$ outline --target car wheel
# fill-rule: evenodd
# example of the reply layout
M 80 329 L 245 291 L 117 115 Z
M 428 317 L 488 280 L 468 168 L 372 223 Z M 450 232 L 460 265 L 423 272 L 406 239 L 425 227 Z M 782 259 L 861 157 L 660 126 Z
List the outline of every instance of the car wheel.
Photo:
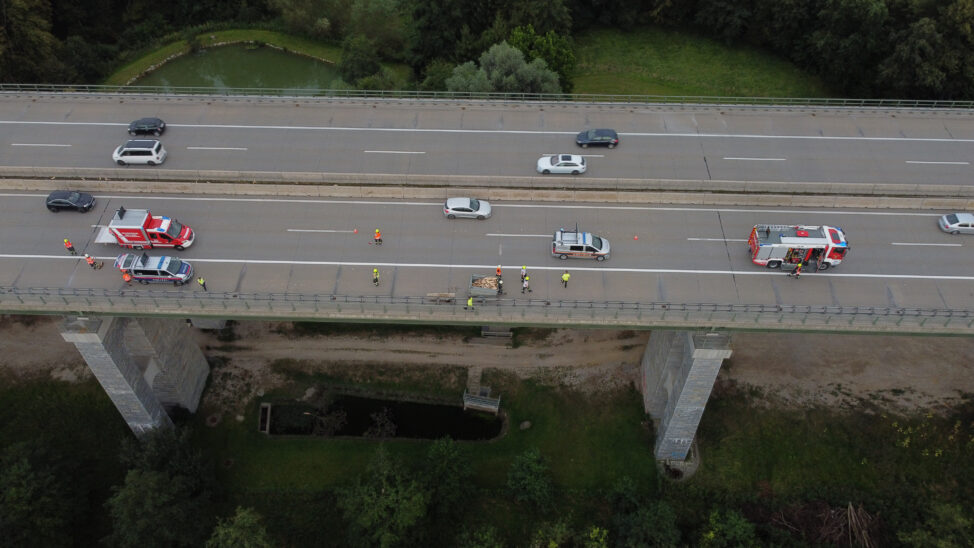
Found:
M 574 170 L 570 173 L 573 175 L 578 175 L 579 173 L 579 171 L 578 170 Z
M 138 246 L 133 246 L 134 249 L 138 250 L 142 250 L 143 248 L 143 246 L 140 246 L 136 245 Z
M 586 149 L 584 148 L 588 148 L 588 144 L 587 143 L 583 143 L 582 145 L 581 143 L 581 148 Z
M 779 261 L 769 261 L 767 264 L 767 268 L 772 269 L 777 269 L 781 267 L 781 262 Z
M 181 251 L 185 249 L 184 246 L 178 245 L 174 246 L 174 249 L 179 250 Z
M 156 130 L 152 133 L 157 137 L 161 135 L 161 132 L 158 130 Z
M 608 146 L 609 149 L 611 149 L 615 148 L 616 145 L 610 143 Z
M 949 233 L 952 235 L 958 235 L 960 231 L 954 230 Z
M 134 136 L 136 135 L 136 132 L 134 131 L 128 131 L 129 135 Z
M 599 255 L 601 256 L 597 256 L 596 260 L 600 262 L 604 261 L 606 258 L 605 256 Z
M 823 271 L 827 270 L 831 267 L 831 263 L 827 263 L 823 262 L 819 264 L 818 269 L 819 271 Z
M 149 281 L 147 280 L 139 280 L 139 283 L 143 285 L 148 285 L 149 283 Z
M 127 164 L 122 160 L 117 160 L 116 163 L 120 166 L 124 166 Z
M 567 260 L 568 256 L 564 254 L 560 254 L 562 255 L 559 255 L 559 259 L 563 260 Z
M 542 174 L 550 174 L 550 170 L 546 169 L 542 171 Z
M 453 214 L 449 214 L 448 213 L 447 218 L 452 220 L 456 218 L 457 217 Z
M 481 215 L 476 216 L 477 220 L 484 220 L 485 218 L 485 216 Z
M 56 213 L 60 210 L 56 207 L 51 206 L 47 206 L 47 209 L 52 212 Z
M 174 281 L 174 286 L 181 286 L 186 282 L 177 280 L 178 281 Z
M 147 161 L 147 165 L 151 166 L 155 166 L 156 164 L 156 162 L 149 160 L 151 161 Z

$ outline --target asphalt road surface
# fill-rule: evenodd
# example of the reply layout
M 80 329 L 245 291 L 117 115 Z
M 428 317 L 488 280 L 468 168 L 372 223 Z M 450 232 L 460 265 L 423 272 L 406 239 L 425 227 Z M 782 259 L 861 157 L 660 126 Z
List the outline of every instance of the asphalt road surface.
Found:
M 189 260 L 206 279 L 210 291 L 416 296 L 432 292 L 465 292 L 471 274 L 491 274 L 499 263 L 503 266 L 509 294 L 518 294 L 519 266 L 528 265 L 535 298 L 578 300 L 705 303 L 850 305 L 974 309 L 974 237 L 944 235 L 935 224 L 937 213 L 902 211 L 785 211 L 774 208 L 700 208 L 538 203 L 494 203 L 494 217 L 485 221 L 445 219 L 439 202 L 356 201 L 300 199 L 143 196 L 131 197 L 98 195 L 97 209 L 85 214 L 46 211 L 42 194 L 0 194 L 0 287 L 122 288 L 122 279 L 110 263 L 122 250 L 119 246 L 93 243 L 97 230 L 108 222 L 117 207 L 148 208 L 156 215 L 174 216 L 197 231 L 197 241 L 186 251 L 152 250 L 150 254 L 171 254 Z M 745 241 L 752 226 L 759 223 L 836 225 L 844 229 L 852 247 L 843 264 L 826 272 L 808 272 L 798 280 L 749 262 Z M 560 260 L 550 254 L 551 233 L 561 227 L 571 228 L 578 227 L 610 239 L 612 258 L 602 263 L 591 260 Z M 65 254 L 61 239 L 70 238 L 81 253 L 88 252 L 109 264 L 94 272 L 83 261 Z M 384 246 L 370 245 L 374 228 L 382 229 Z M 565 268 L 573 275 L 567 289 L 561 286 L 560 276 Z M 372 286 L 371 268 L 380 268 L 381 285 Z M 182 291 L 199 290 L 188 285 Z
M 969 184 L 973 177 L 971 161 L 974 144 L 974 118 L 969 113 L 940 111 L 864 111 L 832 109 L 762 109 L 700 107 L 497 103 L 483 104 L 358 101 L 313 102 L 119 97 L 45 98 L 0 95 L 0 166 L 112 168 L 111 151 L 129 138 L 125 130 L 132 119 L 158 115 L 169 123 L 162 140 L 169 153 L 165 168 L 195 170 L 515 176 L 534 176 L 537 158 L 544 154 L 575 153 L 587 155 L 589 178 L 929 184 Z M 620 132 L 621 144 L 615 150 L 575 147 L 574 136 L 579 130 L 607 126 Z M 117 167 L 118 171 L 153 168 L 144 166 Z

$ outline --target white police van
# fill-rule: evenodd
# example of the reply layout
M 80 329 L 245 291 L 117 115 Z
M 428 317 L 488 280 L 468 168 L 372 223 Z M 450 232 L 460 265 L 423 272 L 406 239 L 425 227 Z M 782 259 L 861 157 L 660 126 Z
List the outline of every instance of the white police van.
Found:
M 150 257 L 146 253 L 138 254 L 127 253 L 118 256 L 114 262 L 115 267 L 124 273 L 128 272 L 133 279 L 143 284 L 163 282 L 171 282 L 178 286 L 184 284 L 192 279 L 193 269 L 190 263 L 174 257 L 164 256 Z
M 610 245 L 608 240 L 591 233 L 578 231 L 577 227 L 572 231 L 561 228 L 553 234 L 552 254 L 563 260 L 570 258 L 584 258 L 602 261 L 609 258 L 610 250 Z

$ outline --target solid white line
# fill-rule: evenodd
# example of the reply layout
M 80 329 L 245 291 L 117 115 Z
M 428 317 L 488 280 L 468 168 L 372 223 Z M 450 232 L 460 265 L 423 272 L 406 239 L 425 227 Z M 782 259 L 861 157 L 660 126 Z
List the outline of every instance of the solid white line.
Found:
M 427 154 L 423 151 L 400 151 L 378 150 L 364 150 L 363 153 L 370 153 L 393 154 Z
M 337 230 L 315 229 L 287 229 L 288 232 L 300 232 L 323 233 L 353 233 L 353 230 Z
M 900 212 L 871 211 L 802 210 L 794 209 L 750 209 L 671 207 L 582 205 L 516 204 L 495 205 L 492 201 L 492 206 L 496 208 L 561 209 L 605 210 L 610 211 L 649 211 L 718 213 L 751 213 L 774 214 L 780 213 L 822 215 L 850 215 L 939 217 L 943 214 Z M 219 197 L 143 196 L 139 194 L 138 200 L 201 201 L 268 203 L 379 205 L 416 206 L 426 207 L 435 206 L 442 207 L 443 202 L 366 201 L 362 200 L 253 198 Z M 0 193 L 0 196 L 25 197 L 35 198 L 48 196 L 46 194 Z M 133 199 L 134 195 L 95 195 L 100 199 Z
M 559 131 L 499 130 L 454 129 L 442 128 L 375 128 L 332 126 L 290 126 L 276 125 L 254 126 L 223 124 L 169 124 L 169 127 L 216 129 L 260 129 L 283 130 L 387 132 L 414 133 L 522 134 L 527 135 L 577 135 L 577 132 Z M 671 133 L 629 132 L 618 135 L 628 137 L 661 137 L 764 139 L 781 140 L 779 139 L 836 141 L 862 141 L 974 143 L 974 139 L 885 137 L 843 136 L 732 134 L 698 133 Z M 123 123 L 83 122 L 21 121 L 16 120 L 0 120 L 0 124 L 19 125 L 59 125 L 128 127 Z
M 245 147 L 198 147 L 188 146 L 187 149 L 190 150 L 221 150 L 242 151 L 246 151 L 249 149 Z
M 350 266 L 454 269 L 480 269 L 491 272 L 498 265 L 470 264 L 400 263 L 323 261 L 239 259 L 216 259 L 186 258 L 191 263 L 239 264 L 293 265 L 314 266 Z M 664 269 L 593 267 L 581 267 L 572 265 L 570 270 L 609 273 L 678 274 L 703 275 L 769 276 L 785 276 L 782 271 L 759 268 L 753 271 L 718 270 Z M 810 278 L 824 277 L 833 278 L 890 279 L 913 280 L 974 281 L 974 276 L 955 276 L 888 274 L 873 274 L 837 273 L 831 270 L 827 273 L 808 273 L 803 276 Z M 83 260 L 83 256 L 0 254 L 0 259 L 66 259 Z M 563 271 L 566 266 L 538 266 L 528 265 L 528 271 Z M 518 269 L 521 265 L 509 265 L 502 268 Z M 115 256 L 95 258 L 115 260 Z
M 71 147 L 71 144 L 44 144 L 22 143 L 11 143 L 11 146 L 28 147 Z
M 891 245 L 898 246 L 929 246 L 952 247 L 962 247 L 963 244 L 955 243 L 912 243 L 892 242 Z
M 690 241 L 706 241 L 729 242 L 747 242 L 747 239 L 732 239 L 710 238 L 686 238 Z
M 724 157 L 723 160 L 730 160 L 753 161 L 786 161 L 786 158 L 766 158 L 744 157 Z
M 538 237 L 551 238 L 553 234 L 514 234 L 492 233 L 487 233 L 486 236 L 491 237 Z
M 969 165 L 969 162 L 963 161 L 906 161 L 907 164 L 927 164 L 950 165 Z

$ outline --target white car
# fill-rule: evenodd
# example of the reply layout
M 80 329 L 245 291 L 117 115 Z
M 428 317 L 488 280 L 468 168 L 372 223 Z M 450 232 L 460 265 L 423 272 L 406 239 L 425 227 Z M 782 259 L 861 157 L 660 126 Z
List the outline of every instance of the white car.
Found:
M 464 197 L 459 197 L 455 198 L 450 198 L 444 203 L 443 212 L 446 217 L 450 219 L 454 219 L 458 217 L 465 218 L 474 218 L 480 220 L 488 219 L 491 215 L 491 205 L 487 201 Z
M 557 173 L 568 173 L 573 175 L 577 175 L 585 172 L 587 168 L 585 158 L 579 155 L 561 154 L 542 156 L 537 163 L 537 172 L 542 174 Z
M 130 140 L 113 151 L 113 159 L 118 165 L 122 166 L 132 164 L 158 165 L 163 163 L 167 156 L 167 152 L 160 141 L 156 140 Z
M 960 233 L 969 234 L 974 234 L 974 214 L 968 213 L 953 213 L 942 216 L 938 221 L 939 228 L 943 231 L 955 235 Z

